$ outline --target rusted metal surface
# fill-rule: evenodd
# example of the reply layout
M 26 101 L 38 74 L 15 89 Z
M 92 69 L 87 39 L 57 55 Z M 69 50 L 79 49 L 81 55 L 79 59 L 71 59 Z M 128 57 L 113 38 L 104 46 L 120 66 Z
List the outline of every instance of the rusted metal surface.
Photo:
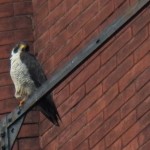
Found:
M 1 150 L 11 150 L 12 147 L 18 134 L 24 119 L 27 112 L 33 108 L 42 96 L 43 96 L 47 93 L 52 91 L 58 84 L 62 82 L 64 78 L 66 78 L 80 65 L 95 52 L 102 46 L 117 32 L 131 20 L 137 13 L 141 11 L 144 7 L 145 6 L 150 4 L 150 0 L 139 0 L 133 7 L 128 9 L 125 14 L 117 19 L 105 29 L 102 32 L 97 38 L 92 41 L 83 49 L 78 53 L 76 55 L 73 59 L 64 65 L 64 67 L 54 74 L 53 77 L 43 84 L 36 93 L 33 94 L 26 102 L 22 108 L 23 109 L 16 108 L 13 112 L 9 114 L 1 121 L 0 128 L 0 146 Z

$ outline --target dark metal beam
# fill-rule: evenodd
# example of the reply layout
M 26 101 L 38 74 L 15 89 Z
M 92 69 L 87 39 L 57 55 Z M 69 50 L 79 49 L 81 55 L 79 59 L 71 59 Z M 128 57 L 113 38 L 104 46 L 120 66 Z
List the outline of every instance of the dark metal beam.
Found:
M 72 60 L 65 64 L 63 68 L 57 71 L 53 76 L 53 77 L 43 84 L 37 91 L 37 92 L 32 95 L 26 102 L 22 108 L 22 109 L 17 108 L 11 113 L 4 118 L 1 122 L 0 128 L 0 132 L 5 134 L 3 137 L 2 134 L 0 140 L 5 150 L 9 150 L 11 149 L 13 145 L 20 128 L 24 119 L 25 114 L 34 106 L 35 106 L 39 99 L 47 93 L 51 91 L 71 73 L 80 65 L 99 48 L 105 43 L 117 32 L 125 25 L 139 12 L 145 7 L 143 6 L 149 5 L 150 0 L 139 0 L 133 7 L 128 9 L 125 14 L 117 19 L 105 29 L 102 32 L 97 38 L 89 43 L 88 46 L 83 49 L 78 53 L 76 55 Z

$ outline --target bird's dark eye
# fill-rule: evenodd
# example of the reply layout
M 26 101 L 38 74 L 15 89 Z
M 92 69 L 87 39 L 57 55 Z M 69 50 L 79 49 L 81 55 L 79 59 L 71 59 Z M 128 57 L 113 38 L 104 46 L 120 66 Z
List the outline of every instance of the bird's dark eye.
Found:
M 13 50 L 15 54 L 16 53 L 18 52 L 18 47 L 17 47 Z

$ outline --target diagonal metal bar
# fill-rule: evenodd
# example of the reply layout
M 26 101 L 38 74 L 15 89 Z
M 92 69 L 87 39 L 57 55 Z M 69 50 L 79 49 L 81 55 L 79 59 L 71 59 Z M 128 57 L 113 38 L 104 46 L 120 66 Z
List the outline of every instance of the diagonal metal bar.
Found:
M 127 10 L 125 14 L 117 19 L 105 29 L 102 32 L 97 38 L 89 43 L 87 47 L 86 47 L 78 53 L 76 55 L 73 59 L 64 65 L 64 67 L 54 74 L 51 79 L 50 79 L 46 82 L 28 99 L 24 105 L 21 110 L 17 108 L 11 113 L 6 116 L 0 123 L 5 125 L 3 126 L 0 125 L 0 134 L 4 130 L 6 134 L 6 136 L 2 137 L 2 135 L 0 140 L 2 144 L 3 144 L 5 148 L 4 150 L 10 150 L 12 147 L 23 121 L 26 113 L 34 106 L 35 106 L 39 99 L 47 93 L 51 91 L 65 78 L 71 73 L 80 65 L 100 47 L 106 42 L 117 32 L 127 23 L 139 12 L 145 7 L 143 6 L 149 5 L 150 0 L 139 0 L 135 5 Z

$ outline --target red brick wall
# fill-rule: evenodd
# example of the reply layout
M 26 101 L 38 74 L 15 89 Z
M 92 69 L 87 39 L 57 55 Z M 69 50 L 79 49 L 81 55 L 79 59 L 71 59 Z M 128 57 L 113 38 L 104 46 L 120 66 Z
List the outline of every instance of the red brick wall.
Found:
M 150 49 L 149 45 L 150 39 L 150 7 L 146 7 L 139 15 L 134 18 L 132 22 L 125 27 L 107 43 L 102 47 L 103 52 L 99 54 L 99 51 L 80 67 L 68 78 L 54 90 L 53 94 L 63 122 L 59 128 L 53 126 L 41 114 L 40 125 L 40 139 L 41 148 L 45 150 L 55 149 L 66 150 L 76 149 L 81 150 L 86 149 L 101 150 L 106 149 L 113 150 L 127 149 L 134 150 L 138 148 L 145 150 L 149 145 L 148 140 L 149 136 L 148 134 L 150 119 L 149 106 L 149 94 L 150 90 L 149 77 L 150 70 L 148 69 L 149 63 L 149 56 L 148 52 Z M 34 33 L 35 37 L 34 49 L 48 76 L 57 69 L 65 62 L 74 56 L 74 54 L 84 46 L 94 37 L 118 16 L 123 15 L 129 6 L 133 6 L 136 1 L 130 0 L 71 0 L 59 0 L 51 1 L 45 0 L 39 3 L 37 0 L 33 0 L 33 4 L 35 25 L 35 29 Z
M 17 42 L 22 40 L 26 40 L 30 42 L 32 48 L 33 37 L 32 13 L 33 14 L 32 4 L 31 0 L 0 0 L 0 114 L 1 118 L 6 114 L 13 110 L 18 104 L 18 102 L 14 97 L 14 87 L 11 80 L 9 73 L 10 62 L 9 59 L 12 46 Z M 28 114 L 24 124 L 19 134 L 17 142 L 15 143 L 14 150 L 29 150 L 32 143 L 33 150 L 37 150 L 39 148 L 38 131 L 38 122 L 39 116 L 37 111 L 33 111 Z
M 62 123 L 59 128 L 52 125 L 42 114 L 38 115 L 36 111 L 31 112 L 29 119 L 23 127 L 19 137 L 24 137 L 17 141 L 18 149 L 23 150 L 36 150 L 40 149 L 47 150 L 64 150 L 68 149 L 71 150 L 75 149 L 82 150 L 101 150 L 105 149 L 112 150 L 134 150 L 138 148 L 144 150 L 149 148 L 149 135 L 150 129 L 148 125 L 150 116 L 149 111 L 150 106 L 148 97 L 150 92 L 149 77 L 150 70 L 149 65 L 150 21 L 150 6 L 144 9 L 141 13 L 134 17 L 134 19 L 101 48 L 102 52 L 98 51 L 55 89 L 53 93 L 54 98 L 62 119 Z M 49 76 L 71 58 L 92 39 L 98 35 L 103 29 L 119 16 L 124 14 L 129 7 L 134 5 L 137 0 L 45 0 L 32 0 L 34 25 L 27 18 L 28 14 L 33 15 L 26 4 L 26 12 L 22 12 L 22 7 L 15 7 L 15 5 L 24 4 L 25 0 L 22 2 L 12 2 L 12 0 L 7 0 L 9 5 L 14 3 L 11 20 L 17 17 L 26 18 L 24 23 L 20 23 L 21 25 L 11 27 L 3 25 L 1 33 L 5 33 L 0 42 L 4 41 L 1 45 L 3 51 L 0 55 L 1 61 L 4 63 L 3 72 L 0 71 L 0 75 L 3 79 L 0 78 L 0 84 L 2 88 L 4 97 L 2 99 L 0 107 L 7 104 L 10 112 L 16 105 L 16 102 L 10 100 L 13 97 L 12 85 L 8 72 L 9 67 L 8 64 L 9 49 L 17 40 L 27 38 L 32 43 L 33 39 L 32 34 L 32 27 L 34 27 L 34 52 L 43 66 L 47 76 Z M 10 40 L 10 36 L 4 37 L 6 30 L 13 33 L 17 38 Z M 2 14 L 5 5 L 1 4 L 0 14 L 8 15 L 8 11 Z M 20 36 L 16 33 L 21 30 Z M 4 109 L 0 114 L 5 114 Z M 30 30 L 30 32 L 24 32 L 24 30 Z M 12 103 L 6 103 L 9 99 Z M 25 33 L 30 35 L 24 37 Z M 2 75 L 6 72 L 7 76 Z M 34 116 L 35 121 L 31 120 Z M 21 20 L 19 18 L 15 23 Z M 39 135 L 40 141 L 37 140 Z M 38 119 L 40 115 L 40 122 Z

